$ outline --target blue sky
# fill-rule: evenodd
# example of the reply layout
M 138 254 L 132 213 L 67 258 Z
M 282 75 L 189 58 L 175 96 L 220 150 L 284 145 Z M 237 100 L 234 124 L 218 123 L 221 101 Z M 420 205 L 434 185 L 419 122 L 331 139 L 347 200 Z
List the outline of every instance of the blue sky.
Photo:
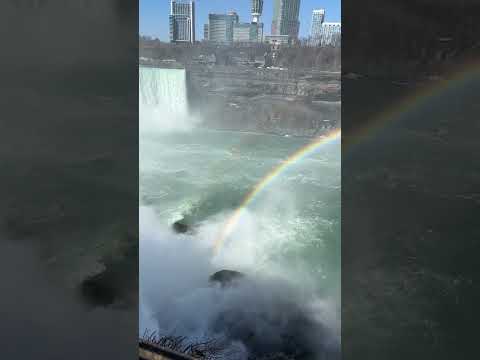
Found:
M 170 9 L 170 0 L 140 0 L 140 34 L 156 37 L 163 41 L 168 41 L 168 17 Z M 196 28 L 196 36 L 199 41 L 203 38 L 203 24 L 207 22 L 208 18 L 208 13 L 224 13 L 230 10 L 236 10 L 240 17 L 240 21 L 250 22 L 250 0 L 196 0 L 197 21 Z M 300 21 L 300 36 L 305 38 L 309 34 L 312 10 L 315 8 L 326 8 L 326 21 L 341 21 L 341 0 L 301 0 Z M 273 0 L 264 0 L 264 7 L 262 20 L 265 24 L 265 33 L 270 35 L 270 26 L 272 18 L 273 6 Z

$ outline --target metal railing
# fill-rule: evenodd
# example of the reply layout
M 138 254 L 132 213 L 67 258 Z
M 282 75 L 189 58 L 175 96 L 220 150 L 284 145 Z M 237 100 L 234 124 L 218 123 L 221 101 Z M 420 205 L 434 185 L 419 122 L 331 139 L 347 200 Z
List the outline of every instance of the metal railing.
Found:
M 198 360 L 197 358 L 174 351 L 157 345 L 148 341 L 140 340 L 139 343 L 139 359 L 142 360 Z

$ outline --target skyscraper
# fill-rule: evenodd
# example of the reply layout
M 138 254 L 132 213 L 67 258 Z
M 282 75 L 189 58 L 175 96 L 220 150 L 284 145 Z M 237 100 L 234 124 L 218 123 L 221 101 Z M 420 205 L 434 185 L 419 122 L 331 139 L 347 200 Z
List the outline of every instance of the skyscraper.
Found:
M 256 40 L 258 36 L 256 30 L 256 24 L 248 23 L 238 23 L 234 25 L 233 30 L 233 42 L 236 43 L 246 43 L 254 42 L 258 41 Z
M 208 41 L 209 37 L 209 24 L 207 23 L 205 24 L 204 25 L 204 40 L 207 41 Z
M 340 46 L 341 38 L 341 22 L 325 22 L 322 24 L 321 43 L 322 46 Z
M 274 0 L 273 18 L 271 30 L 272 35 L 288 35 L 292 39 L 298 39 L 299 27 L 300 25 L 299 20 L 300 0 Z
M 262 14 L 263 8 L 263 0 L 251 0 L 251 7 L 252 23 L 258 23 L 260 22 L 260 18 Z
M 232 11 L 227 14 L 208 14 L 209 21 L 208 26 L 208 40 L 212 42 L 220 43 L 225 44 L 230 44 L 233 42 L 233 38 L 234 26 L 239 23 L 239 17 L 237 13 Z
M 195 4 L 194 0 L 171 0 L 171 9 L 169 18 L 170 28 L 170 41 L 174 43 L 180 42 L 187 43 L 195 43 Z
M 311 31 L 310 34 L 313 39 L 319 39 L 322 33 L 322 25 L 324 21 L 325 17 L 325 10 L 323 9 L 314 9 L 312 13 L 311 27 Z

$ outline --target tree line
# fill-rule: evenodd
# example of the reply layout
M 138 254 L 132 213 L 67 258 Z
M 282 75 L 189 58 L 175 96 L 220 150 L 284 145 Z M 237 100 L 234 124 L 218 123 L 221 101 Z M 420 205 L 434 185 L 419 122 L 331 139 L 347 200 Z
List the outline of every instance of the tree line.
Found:
M 175 44 L 163 42 L 159 40 L 144 36 L 140 36 L 139 41 L 139 56 L 159 60 L 175 60 L 186 65 L 199 60 L 201 58 L 213 58 L 216 65 L 235 65 L 240 60 L 254 63 L 257 61 L 261 62 L 271 55 L 273 50 L 270 44 L 261 43 L 252 45 L 240 44 L 228 46 L 215 44 L 206 42 L 201 42 L 193 44 Z M 294 45 L 280 47 L 275 53 L 275 63 L 271 65 L 287 68 L 291 70 L 308 69 L 313 69 L 335 71 L 340 71 L 341 67 L 341 51 L 340 47 L 327 46 L 322 47 L 318 46 L 309 46 L 307 42 L 300 42 Z

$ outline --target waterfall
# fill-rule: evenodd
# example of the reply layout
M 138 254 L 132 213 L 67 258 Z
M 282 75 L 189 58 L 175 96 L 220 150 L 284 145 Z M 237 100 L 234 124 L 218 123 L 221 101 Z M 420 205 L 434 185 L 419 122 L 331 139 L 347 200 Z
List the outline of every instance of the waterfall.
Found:
M 151 131 L 154 130 L 163 131 L 184 130 L 192 128 L 194 122 L 188 111 L 186 80 L 186 74 L 184 69 L 166 69 L 143 67 L 139 67 L 139 103 L 140 129 Z

